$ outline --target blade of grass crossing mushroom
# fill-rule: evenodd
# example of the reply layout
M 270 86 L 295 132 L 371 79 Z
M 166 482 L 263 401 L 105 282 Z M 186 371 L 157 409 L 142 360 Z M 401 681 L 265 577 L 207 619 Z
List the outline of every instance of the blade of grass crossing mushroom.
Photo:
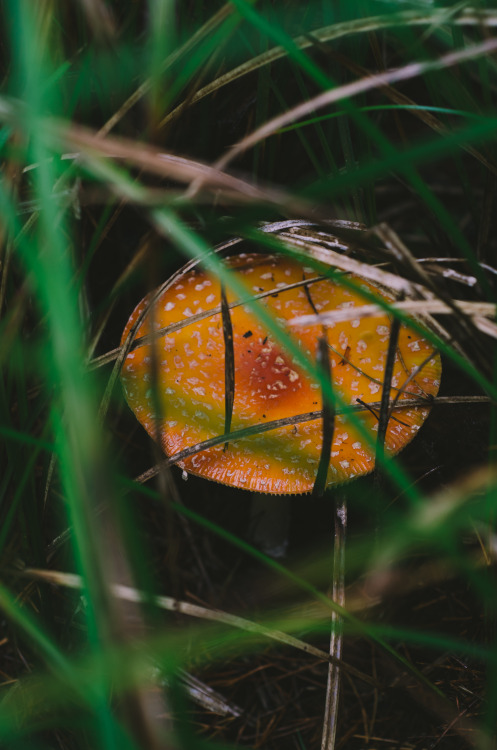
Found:
M 381 398 L 378 422 L 378 428 L 376 446 L 374 476 L 374 487 L 378 496 L 380 495 L 382 488 L 384 475 L 383 470 L 385 458 L 385 441 L 388 424 L 392 413 L 390 406 L 390 396 L 393 372 L 397 349 L 401 321 L 398 317 L 394 316 L 391 324 L 389 342 L 385 365 Z M 375 503 L 374 516 L 375 514 L 374 545 L 378 548 L 379 533 L 380 525 L 380 503 L 378 499 Z M 402 292 L 399 296 L 401 302 L 404 296 Z
M 339 663 L 341 659 L 343 642 L 342 617 L 334 610 L 331 617 L 330 660 L 328 671 L 328 676 L 321 750 L 333 750 L 335 746 L 341 673 Z M 344 576 L 345 572 L 345 549 L 347 518 L 347 507 L 344 493 L 342 489 L 337 489 L 335 503 L 333 571 L 332 590 L 332 598 L 334 602 L 343 608 L 345 604 Z
M 234 399 L 235 383 L 235 368 L 233 338 L 233 330 L 229 307 L 226 295 L 225 285 L 221 283 L 220 294 L 221 312 L 223 328 L 223 332 L 225 355 L 225 414 L 224 431 L 226 435 L 230 432 L 232 419 Z M 228 445 L 228 440 L 223 448 L 226 450 Z
M 393 412 L 397 406 L 400 398 L 406 394 L 406 389 L 410 382 L 412 382 L 436 354 L 436 349 L 434 352 L 428 356 L 413 370 L 411 372 L 404 383 L 402 384 L 402 388 L 398 389 L 392 401 L 389 401 L 389 419 L 396 419 L 393 416 Z M 445 403 L 445 400 L 440 402 Z M 427 398 L 430 399 L 429 395 Z
M 149 314 L 152 326 L 152 340 L 150 350 L 150 370 L 152 409 L 153 407 L 155 437 L 157 445 L 160 445 L 161 425 L 165 417 L 159 395 L 159 367 L 157 337 L 155 334 L 156 326 L 156 301 L 154 300 L 150 306 Z
M 321 497 L 326 489 L 327 479 L 330 462 L 334 430 L 335 418 L 335 410 L 333 405 L 322 390 L 322 442 L 321 453 L 315 481 L 312 493 L 314 497 Z M 326 378 L 331 383 L 331 370 L 329 356 L 327 338 L 324 336 L 318 340 L 317 362 Z
M 322 750 L 333 750 L 335 744 L 340 684 L 340 669 L 336 660 L 341 658 L 343 640 L 341 626 L 341 616 L 333 610 L 331 618 L 330 658 L 323 726 Z M 346 527 L 346 504 L 341 488 L 336 492 L 332 593 L 332 600 L 343 607 L 345 599 L 344 590 L 345 537 Z M 320 498 L 324 493 L 326 487 L 332 447 L 335 423 L 335 408 L 322 389 L 322 445 L 320 459 L 312 495 Z M 318 342 L 317 361 L 328 381 L 332 383 L 328 344 L 326 334 L 326 328 Z M 306 286 L 306 293 L 310 296 Z
M 385 366 L 379 416 L 378 429 L 376 445 L 375 468 L 375 481 L 377 485 L 380 480 L 379 466 L 383 466 L 385 454 L 385 441 L 388 424 L 391 413 L 389 407 L 391 386 L 395 360 L 396 356 L 401 322 L 399 318 L 395 316 L 392 320 L 390 331 L 390 335 Z
M 176 514 L 172 507 L 172 502 L 181 505 L 182 501 L 170 473 L 170 467 L 164 459 L 160 450 L 162 426 L 166 418 L 167 407 L 164 409 L 160 396 L 159 359 L 160 355 L 158 346 L 159 336 L 156 324 L 156 307 L 157 299 L 153 297 L 149 308 L 152 324 L 151 345 L 150 350 L 151 394 L 154 423 L 155 439 L 153 444 L 154 456 L 156 461 L 159 492 L 164 501 L 167 520 L 167 531 L 170 565 L 170 572 L 174 590 L 177 591 L 179 585 L 178 578 L 177 556 L 179 549 L 176 528 L 178 519 L 188 539 L 193 554 L 196 560 L 199 571 L 209 589 L 212 589 L 212 583 L 203 563 L 202 556 L 194 539 L 187 519 L 181 514 Z

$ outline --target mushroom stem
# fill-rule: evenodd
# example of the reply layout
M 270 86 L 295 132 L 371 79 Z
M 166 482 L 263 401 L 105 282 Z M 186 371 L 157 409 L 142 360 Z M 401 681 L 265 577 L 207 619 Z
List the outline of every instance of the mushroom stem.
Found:
M 289 536 L 291 513 L 291 501 L 288 496 L 280 495 L 269 495 L 258 493 L 252 493 L 251 500 L 250 520 L 248 536 L 251 543 L 267 555 L 276 560 L 285 558 L 289 542 Z
M 321 750 L 333 750 L 335 745 L 341 672 L 338 665 L 342 655 L 343 636 L 342 627 L 342 618 L 334 611 L 331 618 L 330 655 L 332 659 L 329 664 Z M 344 491 L 338 491 L 335 496 L 333 569 L 331 593 L 333 601 L 341 607 L 345 605 L 344 576 L 345 572 L 345 550 L 347 519 L 347 506 Z

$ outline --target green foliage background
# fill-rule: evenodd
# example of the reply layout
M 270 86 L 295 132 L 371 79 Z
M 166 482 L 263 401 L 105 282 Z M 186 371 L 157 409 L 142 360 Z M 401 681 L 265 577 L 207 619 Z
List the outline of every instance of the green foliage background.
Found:
M 135 304 L 190 258 L 198 257 L 233 285 L 211 248 L 231 238 L 282 249 L 277 237 L 257 230 L 261 222 L 307 219 L 323 230 L 332 219 L 345 221 L 334 229 L 354 258 L 430 288 L 434 296 L 452 307 L 435 339 L 445 358 L 441 398 L 416 442 L 398 459 L 387 461 L 381 477 L 360 479 L 346 488 L 351 517 L 347 550 L 342 689 L 336 747 L 494 747 L 497 678 L 495 640 L 496 356 L 495 308 L 477 308 L 476 303 L 496 303 L 496 8 L 493 2 L 267 1 L 231 0 L 228 4 L 169 0 L 4 0 L 1 4 L 0 181 L 0 365 L 0 548 L 1 668 L 0 744 L 14 748 L 217 747 L 219 742 L 266 748 L 318 746 L 321 736 L 331 611 L 337 610 L 326 593 L 330 582 L 334 496 L 288 499 L 292 518 L 290 555 L 280 564 L 248 543 L 249 502 L 247 494 L 163 470 L 150 482 L 136 479 L 161 458 L 126 407 L 118 382 L 120 334 Z M 220 716 L 193 703 L 192 674 L 221 692 L 228 706 Z M 462 310 L 453 299 L 475 304 Z

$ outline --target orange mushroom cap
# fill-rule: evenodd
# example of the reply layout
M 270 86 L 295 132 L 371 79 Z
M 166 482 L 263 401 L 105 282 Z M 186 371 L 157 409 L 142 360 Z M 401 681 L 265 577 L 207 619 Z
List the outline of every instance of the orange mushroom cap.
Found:
M 225 345 L 220 311 L 165 335 L 158 333 L 155 339 L 157 370 L 156 384 L 161 414 L 160 434 L 163 451 L 169 456 L 225 432 Z M 244 304 L 230 309 L 233 332 L 235 383 L 231 431 L 309 412 L 319 412 L 322 407 L 321 388 L 260 323 L 256 315 Z M 298 494 L 313 490 L 322 446 L 322 418 L 317 418 L 222 443 L 177 462 L 185 471 L 223 483 L 254 491 L 278 494 Z M 318 324 L 286 329 L 304 354 L 315 360 L 319 337 L 327 336 L 333 388 L 345 405 L 380 401 L 392 319 L 386 314 L 376 316 L 333 323 L 324 327 Z M 364 296 L 335 280 L 312 281 L 319 273 L 281 255 L 241 254 L 224 261 L 253 294 L 274 290 L 260 302 L 283 327 L 289 320 L 307 314 L 365 305 Z M 440 357 L 430 343 L 409 326 L 401 324 L 391 385 L 390 399 L 426 398 L 426 405 L 395 409 L 388 423 L 385 444 L 386 454 L 396 454 L 412 439 L 428 415 L 430 398 L 438 393 L 441 371 Z M 372 471 L 374 467 L 379 408 L 355 412 L 354 417 L 372 437 L 368 445 L 349 415 L 337 413 L 327 480 L 329 486 Z M 220 306 L 220 280 L 206 271 L 195 269 L 178 274 L 170 286 L 155 299 L 153 313 L 156 330 Z M 154 405 L 151 340 L 131 350 L 124 362 L 121 376 L 127 401 L 142 425 L 153 438 L 157 433 Z M 359 288 L 391 303 L 393 296 L 357 276 L 347 276 Z M 150 302 L 150 294 L 136 307 L 124 330 L 122 344 Z M 135 339 L 151 334 L 151 317 L 149 309 L 135 334 Z M 286 291 L 283 287 L 306 279 L 312 283 Z M 236 298 L 228 291 L 229 304 Z

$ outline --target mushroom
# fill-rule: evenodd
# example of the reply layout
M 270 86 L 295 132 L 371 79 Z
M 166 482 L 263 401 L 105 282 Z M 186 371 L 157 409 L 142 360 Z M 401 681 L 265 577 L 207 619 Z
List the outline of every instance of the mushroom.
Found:
M 247 289 L 247 294 L 262 295 L 261 303 L 293 339 L 303 354 L 315 361 L 319 337 L 326 336 L 334 391 L 344 405 L 362 405 L 353 418 L 337 410 L 326 485 L 330 486 L 369 472 L 374 468 L 379 409 L 392 320 L 387 313 L 328 324 L 325 328 L 318 323 L 290 328 L 289 321 L 302 315 L 363 306 L 367 294 L 392 303 L 393 295 L 356 275 L 346 275 L 356 289 L 336 278 L 324 280 L 317 271 L 283 255 L 264 255 L 252 253 L 226 258 L 225 263 Z M 123 334 L 122 344 L 142 316 L 120 374 L 127 402 L 152 438 L 157 435 L 151 346 L 155 346 L 156 375 L 155 380 L 160 407 L 160 436 L 163 449 L 168 456 L 225 433 L 225 342 L 221 311 L 221 285 L 219 279 L 204 270 L 191 268 L 177 274 L 170 285 L 155 298 L 150 316 L 150 295 L 141 301 L 130 317 Z M 313 490 L 322 446 L 321 387 L 264 327 L 254 311 L 227 290 L 233 336 L 235 384 L 231 431 L 314 412 L 306 421 L 293 422 L 256 434 L 230 439 L 176 462 L 187 472 L 236 487 L 264 493 L 297 494 Z M 396 454 L 414 437 L 429 413 L 431 400 L 438 392 L 441 370 L 440 356 L 429 342 L 412 327 L 401 324 L 389 395 L 398 402 L 388 421 L 385 444 L 386 455 Z M 371 441 L 364 440 L 364 430 L 371 434 Z M 412 398 L 422 403 L 412 406 Z M 161 330 L 176 323 L 168 332 Z M 152 335 L 152 316 L 156 332 Z

